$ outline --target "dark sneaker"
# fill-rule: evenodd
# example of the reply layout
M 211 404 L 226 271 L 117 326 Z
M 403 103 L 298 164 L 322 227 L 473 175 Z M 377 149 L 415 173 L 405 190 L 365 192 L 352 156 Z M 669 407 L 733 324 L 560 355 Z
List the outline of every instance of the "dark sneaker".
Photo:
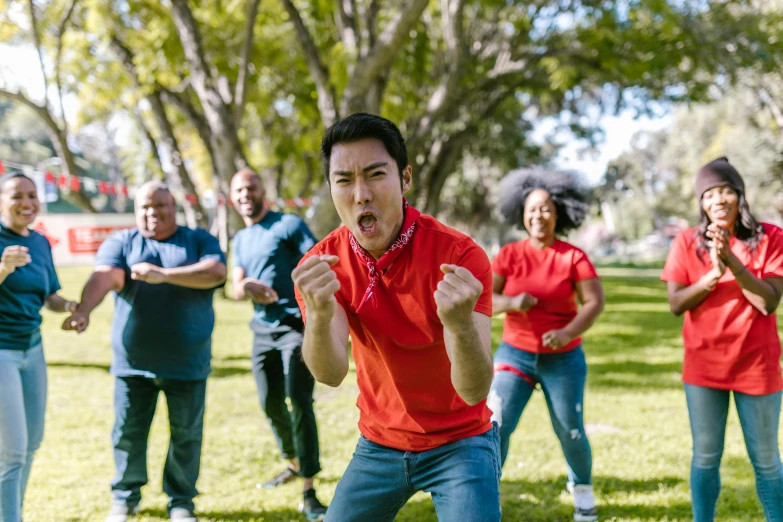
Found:
M 305 516 L 308 521 L 319 521 L 324 520 L 327 509 L 327 507 L 323 506 L 319 500 L 317 499 L 315 489 L 312 488 L 304 492 L 304 497 L 302 505 L 300 506 L 300 510 Z
M 256 488 L 272 489 L 287 483 L 299 477 L 299 474 L 291 468 L 289 467 L 278 475 L 266 482 L 257 484 Z
M 138 506 L 129 506 L 122 504 L 115 504 L 106 518 L 104 522 L 127 522 L 130 517 L 136 514 L 139 510 Z
M 175 522 L 197 522 L 197 518 L 193 511 L 189 509 L 179 507 L 171 509 L 170 514 L 170 521 Z

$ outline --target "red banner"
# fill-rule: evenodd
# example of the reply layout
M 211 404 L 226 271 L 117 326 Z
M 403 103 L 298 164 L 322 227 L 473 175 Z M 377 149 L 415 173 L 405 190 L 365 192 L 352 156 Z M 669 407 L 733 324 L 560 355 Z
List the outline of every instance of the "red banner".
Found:
M 87 226 L 77 227 L 68 228 L 68 237 L 69 249 L 72 254 L 83 253 L 95 253 L 102 242 L 113 233 L 123 229 L 132 228 L 132 226 L 123 226 L 96 227 Z

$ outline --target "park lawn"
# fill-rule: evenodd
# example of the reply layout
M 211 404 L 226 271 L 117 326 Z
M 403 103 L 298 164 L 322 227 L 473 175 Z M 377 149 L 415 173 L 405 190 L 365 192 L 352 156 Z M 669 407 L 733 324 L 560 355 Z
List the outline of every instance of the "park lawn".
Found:
M 680 377 L 681 359 L 680 320 L 669 313 L 663 284 L 654 279 L 604 278 L 608 304 L 599 322 L 588 334 L 585 344 L 589 367 L 585 414 L 594 455 L 594 479 L 602 521 L 691 520 L 688 486 L 691 438 Z M 45 440 L 36 457 L 25 503 L 25 520 L 35 522 L 102 521 L 111 503 L 109 483 L 114 472 L 109 434 L 113 420 L 109 335 L 112 306 L 109 298 L 92 316 L 90 329 L 80 336 L 58 330 L 63 317 L 45 312 L 43 333 L 49 369 L 49 394 Z M 305 520 L 297 511 L 302 486 L 296 482 L 268 492 L 254 487 L 283 469 L 274 440 L 259 407 L 248 357 L 252 337 L 247 325 L 251 314 L 251 305 L 216 297 L 217 325 L 214 336 L 213 372 L 209 380 L 204 445 L 197 506 L 203 520 L 273 522 Z M 540 393 L 535 394 L 513 439 L 501 486 L 504 521 L 566 521 L 571 519 L 570 497 L 565 493 L 565 465 Z M 316 483 L 321 500 L 329 502 L 358 437 L 355 374 L 353 370 L 339 389 L 316 386 L 316 412 L 319 423 L 323 471 Z M 735 412 L 731 411 L 723 463 L 723 489 L 719 504 L 719 522 L 764 520 Z M 161 490 L 161 472 L 167 449 L 165 403 L 161 397 L 149 444 L 149 485 L 143 489 L 142 513 L 133 520 L 148 522 L 166 520 L 166 499 Z M 396 520 L 410 522 L 437 521 L 429 496 L 419 493 L 403 509 Z M 60 268 L 63 296 L 76 298 L 89 272 L 86 268 Z M 497 346 L 502 322 L 495 320 L 493 335 Z

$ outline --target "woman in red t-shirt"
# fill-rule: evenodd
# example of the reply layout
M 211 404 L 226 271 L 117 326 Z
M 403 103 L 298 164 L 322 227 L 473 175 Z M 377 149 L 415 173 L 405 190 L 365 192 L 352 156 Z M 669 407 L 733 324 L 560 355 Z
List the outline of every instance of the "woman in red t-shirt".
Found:
M 574 494 L 575 521 L 597 520 L 591 479 L 592 455 L 583 422 L 583 400 L 587 368 L 580 337 L 593 323 L 602 311 L 604 300 L 602 288 L 595 269 L 583 251 L 555 237 L 580 225 L 588 207 L 575 177 L 571 174 L 538 170 L 521 170 L 510 173 L 501 184 L 501 210 L 509 223 L 522 224 L 529 235 L 528 239 L 505 245 L 493 262 L 493 313 L 506 312 L 502 342 L 494 355 L 495 374 L 487 405 L 493 410 L 493 419 L 500 424 L 501 460 L 503 464 L 508 454 L 509 440 L 537 383 L 544 393 L 553 426 L 561 444 L 568 467 L 569 489 Z
M 693 438 L 693 456 L 690 475 L 694 522 L 714 521 L 720 488 L 720 467 L 730 397 L 733 393 L 748 452 L 756 477 L 756 488 L 768 521 L 783 521 L 783 472 L 777 443 L 783 381 L 779 360 L 781 353 L 775 312 L 783 289 L 783 231 L 778 227 L 756 221 L 748 207 L 743 179 L 726 158 L 719 158 L 703 167 L 696 176 L 696 195 L 700 204 L 701 221 L 699 226 L 678 234 L 669 253 L 661 279 L 668 283 L 668 297 L 672 312 L 677 315 L 685 314 L 683 330 L 684 349 L 683 379 Z

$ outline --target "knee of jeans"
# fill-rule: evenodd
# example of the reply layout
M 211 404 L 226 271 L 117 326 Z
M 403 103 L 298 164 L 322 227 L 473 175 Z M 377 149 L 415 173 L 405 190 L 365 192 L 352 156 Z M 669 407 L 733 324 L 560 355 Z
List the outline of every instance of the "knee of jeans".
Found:
M 776 448 L 771 448 L 768 450 L 760 451 L 756 450 L 749 455 L 755 473 L 761 476 L 779 476 L 782 468 L 779 452 Z
M 503 425 L 502 420 L 504 399 L 498 392 L 496 388 L 493 385 L 487 398 L 487 407 L 492 411 L 491 421 L 496 422 L 500 429 Z
M 722 456 L 722 450 L 717 452 L 705 452 L 696 450 L 695 448 L 692 462 L 694 467 L 702 469 L 708 469 L 719 468 Z
M 26 448 L 14 448 L 4 447 L 0 452 L 0 474 L 4 475 L 10 473 L 14 472 L 23 467 L 29 454 L 33 452 L 28 452 Z

